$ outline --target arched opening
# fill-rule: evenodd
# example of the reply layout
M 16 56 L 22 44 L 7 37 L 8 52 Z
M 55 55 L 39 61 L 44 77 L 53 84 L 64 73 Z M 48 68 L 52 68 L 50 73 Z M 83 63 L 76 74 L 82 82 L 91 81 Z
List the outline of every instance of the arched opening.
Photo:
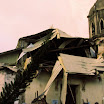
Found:
M 95 26 L 93 22 L 92 25 L 92 34 L 95 33 Z
M 102 31 L 104 28 L 104 24 L 102 19 L 100 22 L 100 27 Z

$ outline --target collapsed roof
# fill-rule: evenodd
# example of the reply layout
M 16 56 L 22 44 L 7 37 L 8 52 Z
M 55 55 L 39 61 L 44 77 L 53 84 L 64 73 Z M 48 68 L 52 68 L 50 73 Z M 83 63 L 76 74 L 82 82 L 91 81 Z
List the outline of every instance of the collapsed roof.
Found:
M 0 70 L 5 69 L 7 69 L 13 72 L 17 72 L 18 70 L 19 69 L 15 66 L 11 66 L 4 63 L 0 63 Z
M 27 42 L 28 45 L 22 49 L 22 52 L 17 60 L 18 61 L 26 54 L 31 53 L 31 55 L 35 54 L 35 52 L 41 48 L 43 44 L 47 44 L 48 39 L 50 41 L 51 41 L 50 49 L 48 51 L 47 49 L 48 55 L 42 58 L 41 60 L 40 67 L 44 69 L 52 69 L 55 64 L 56 61 L 58 56 L 60 56 L 60 52 L 61 53 L 66 54 L 67 54 L 67 58 L 65 54 L 64 56 L 64 58 L 62 54 L 61 55 L 61 57 L 63 57 L 63 62 L 68 65 L 70 62 L 75 63 L 70 65 L 72 65 L 76 64 L 76 68 L 75 66 L 74 69 L 68 69 L 70 73 L 72 71 L 75 75 L 75 73 L 81 73 L 85 74 L 86 73 L 89 74 L 86 72 L 85 72 L 84 67 L 81 68 L 81 64 L 83 67 L 85 65 L 83 61 L 82 60 L 83 66 L 80 62 L 79 68 L 81 69 L 79 70 L 78 70 L 76 61 L 77 59 L 80 60 L 82 59 L 89 60 L 89 63 L 87 64 L 85 69 L 91 70 L 93 69 L 89 69 L 89 67 L 91 68 L 93 67 L 89 66 L 92 60 L 93 61 L 95 62 L 96 59 L 88 59 L 91 58 L 96 58 L 97 52 L 97 47 L 94 43 L 94 42 L 84 38 L 78 37 L 73 37 L 58 29 L 49 29 L 47 30 L 37 34 L 21 38 L 18 43 L 18 44 L 22 43 L 20 41 L 24 41 Z M 81 57 L 73 57 L 75 56 L 81 56 Z M 88 57 L 87 59 L 82 57 Z M 75 69 L 76 71 L 77 72 L 73 72 Z M 68 67 L 66 68 L 70 68 L 72 67 Z M 95 68 L 99 69 L 98 67 Z M 92 75 L 91 72 L 90 75 Z M 73 54 L 74 56 L 72 56 Z M 88 62 L 87 60 L 86 62 Z M 65 61 L 66 60 L 68 61 Z
M 97 52 L 98 52 L 97 47 L 94 42 L 86 38 L 77 37 L 73 37 L 62 31 L 58 29 L 49 29 L 47 30 L 46 30 L 37 34 L 24 37 L 20 38 L 18 42 L 17 48 L 11 51 L 9 51 L 9 53 L 19 49 L 22 49 L 22 51 L 17 60 L 18 61 L 23 57 L 24 57 L 25 54 L 29 54 L 26 56 L 31 57 L 30 54 L 32 55 L 36 53 L 35 52 L 41 48 L 44 43 L 46 44 L 48 39 L 49 40 L 51 41 L 51 45 L 49 50 L 47 50 L 48 53 L 49 54 L 41 59 L 42 60 L 40 64 L 40 67 L 44 69 L 52 69 L 57 59 L 57 58 L 60 54 L 61 53 L 66 54 L 71 56 L 66 57 L 66 58 L 68 61 L 64 63 L 68 63 L 69 59 L 70 61 L 72 57 L 71 55 L 78 56 L 82 56 L 78 58 L 81 59 L 81 57 L 88 57 L 88 59 L 91 58 L 96 58 Z M 75 60 L 73 60 L 73 63 L 75 63 Z M 25 43 L 26 41 L 26 45 L 25 47 Z M 76 56 L 75 58 L 77 58 Z M 69 57 L 71 58 L 68 58 Z
M 40 70 L 46 70 L 50 71 L 51 69 L 52 74 L 50 78 L 42 95 L 46 95 L 52 83 L 63 68 L 63 77 L 64 81 L 62 89 L 62 92 L 61 101 L 65 104 L 66 95 L 67 83 L 67 78 L 68 74 L 72 74 L 85 75 L 95 76 L 97 73 L 97 75 L 100 74 L 96 72 L 100 71 L 98 72 L 102 72 L 104 71 L 103 67 L 103 60 L 99 61 L 96 56 L 98 51 L 97 48 L 96 44 L 88 39 L 77 37 L 72 37 L 70 36 L 58 29 L 49 29 L 47 30 L 42 32 L 35 35 L 24 37 L 20 39 L 19 40 L 17 47 L 18 48 L 22 49 L 22 51 L 20 55 L 17 60 L 17 62 L 23 62 L 25 59 L 24 65 L 23 67 L 25 71 L 16 77 L 15 81 L 16 83 L 16 80 L 20 86 L 21 84 L 20 88 L 18 86 L 18 92 L 21 87 L 22 85 L 24 86 L 25 84 L 25 87 L 29 85 L 29 81 L 30 83 L 34 77 L 33 75 L 34 75 L 34 69 L 39 71 Z M 35 62 L 35 66 L 36 64 L 38 65 L 38 67 L 34 67 L 32 62 Z M 14 82 L 13 86 L 17 87 L 15 85 L 15 83 Z M 27 83 L 20 83 L 22 82 L 26 81 L 25 82 Z M 29 63 L 32 63 L 32 67 L 30 66 L 31 64 Z M 37 74 L 40 72 L 36 72 L 35 74 Z M 39 63 L 37 64 L 37 60 Z M 22 81 L 18 81 L 19 79 Z M 26 57 L 23 56 L 27 55 L 26 56 Z M 40 55 L 43 54 L 42 56 Z M 27 65 L 30 64 L 29 66 Z M 24 89 L 23 92 L 25 91 Z M 35 54 L 35 58 L 34 56 Z M 27 79 L 28 77 L 28 81 Z

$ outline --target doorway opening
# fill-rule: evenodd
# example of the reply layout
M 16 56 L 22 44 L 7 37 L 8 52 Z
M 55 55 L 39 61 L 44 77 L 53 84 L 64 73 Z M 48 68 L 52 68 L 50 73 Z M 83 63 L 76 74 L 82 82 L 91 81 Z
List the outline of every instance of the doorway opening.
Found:
M 78 85 L 67 85 L 67 89 L 66 102 L 65 104 L 78 104 L 76 100 L 77 99 L 78 91 L 77 92 L 78 88 Z

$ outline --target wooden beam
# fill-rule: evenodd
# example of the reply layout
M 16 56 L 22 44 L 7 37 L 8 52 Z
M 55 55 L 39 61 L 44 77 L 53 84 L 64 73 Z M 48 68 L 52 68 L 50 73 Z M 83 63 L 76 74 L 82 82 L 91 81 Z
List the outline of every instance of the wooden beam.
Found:
M 82 45 L 84 46 L 73 47 L 67 48 L 63 48 L 52 50 L 48 51 L 50 52 L 54 52 L 61 51 L 71 50 L 81 48 L 86 48 L 91 46 L 89 45 Z

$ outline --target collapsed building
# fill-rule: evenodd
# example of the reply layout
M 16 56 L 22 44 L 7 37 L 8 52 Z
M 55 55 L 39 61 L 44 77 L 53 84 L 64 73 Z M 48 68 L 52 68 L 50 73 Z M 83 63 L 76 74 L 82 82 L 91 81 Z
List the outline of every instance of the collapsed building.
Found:
M 33 69 L 35 73 L 33 74 L 35 75 L 31 82 L 28 86 L 26 86 L 24 93 L 22 93 L 19 97 L 17 96 L 18 99 L 13 103 L 16 103 L 21 104 L 25 102 L 27 104 L 62 104 L 77 104 L 102 103 L 104 99 L 104 59 L 103 61 L 104 54 L 104 50 L 103 42 L 104 44 L 103 32 L 104 27 L 103 29 L 104 22 L 103 24 L 104 15 L 103 17 L 104 7 L 104 1 L 102 0 L 97 0 L 93 7 L 91 9 L 88 16 L 89 22 L 89 28 L 90 38 L 73 37 L 58 29 L 48 29 L 44 31 L 34 35 L 32 35 L 25 37 L 20 38 L 16 47 L 16 49 L 10 51 L 4 52 L 0 54 L 0 70 L 0 75 L 4 75 L 3 79 L 4 83 L 0 83 L 0 87 L 3 87 L 6 79 L 8 75 L 8 70 L 10 74 L 9 82 L 13 80 L 12 76 L 16 76 L 16 73 L 20 73 L 29 70 Z M 37 70 L 34 65 L 30 67 L 28 66 L 32 63 L 38 65 L 38 66 Z M 30 71 L 24 75 L 30 75 Z M 4 72 L 7 73 L 7 74 L 4 74 Z M 39 54 L 36 53 L 39 52 Z M 15 84 L 15 79 L 14 82 Z

